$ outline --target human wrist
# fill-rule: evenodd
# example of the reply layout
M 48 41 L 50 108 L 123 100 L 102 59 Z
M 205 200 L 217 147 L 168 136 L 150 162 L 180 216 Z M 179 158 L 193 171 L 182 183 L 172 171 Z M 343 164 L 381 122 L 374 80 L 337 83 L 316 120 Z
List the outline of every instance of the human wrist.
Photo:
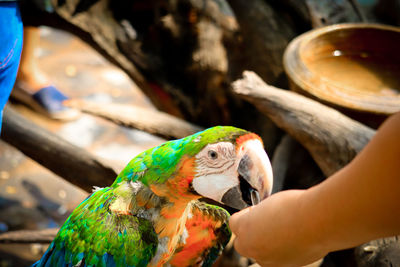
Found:
M 299 223 L 303 226 L 301 235 L 305 237 L 302 241 L 302 245 L 308 248 L 309 253 L 323 256 L 333 250 L 333 249 L 329 241 L 329 236 L 327 212 L 329 212 L 323 205 L 319 200 L 318 194 L 320 189 L 317 185 L 311 188 L 304 191 L 299 195 L 298 202 L 298 208 L 297 212 L 299 215 Z

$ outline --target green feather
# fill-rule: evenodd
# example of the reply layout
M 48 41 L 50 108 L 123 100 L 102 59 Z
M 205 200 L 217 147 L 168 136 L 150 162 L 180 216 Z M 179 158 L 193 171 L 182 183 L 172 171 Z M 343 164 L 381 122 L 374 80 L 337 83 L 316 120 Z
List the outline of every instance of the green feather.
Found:
M 150 222 L 142 218 L 129 215 L 115 215 L 109 211 L 109 205 L 116 196 L 111 188 L 105 188 L 95 192 L 77 207 L 60 230 L 53 242 L 55 245 L 54 251 L 60 251 L 64 248 L 67 252 L 64 257 L 65 263 L 75 265 L 79 263 L 84 256 L 86 266 L 103 266 L 102 259 L 105 253 L 112 255 L 117 266 L 139 266 L 150 261 L 156 250 L 158 240 L 156 235 Z M 100 209 L 98 207 L 101 203 L 104 207 Z

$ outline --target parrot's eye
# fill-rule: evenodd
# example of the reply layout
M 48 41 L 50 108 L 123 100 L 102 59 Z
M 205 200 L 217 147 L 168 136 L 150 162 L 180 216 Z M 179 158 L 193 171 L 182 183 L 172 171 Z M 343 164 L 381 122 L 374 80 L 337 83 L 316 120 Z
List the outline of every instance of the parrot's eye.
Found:
M 213 159 L 214 160 L 218 158 L 218 153 L 217 152 L 213 150 L 209 150 L 208 153 L 209 158 Z

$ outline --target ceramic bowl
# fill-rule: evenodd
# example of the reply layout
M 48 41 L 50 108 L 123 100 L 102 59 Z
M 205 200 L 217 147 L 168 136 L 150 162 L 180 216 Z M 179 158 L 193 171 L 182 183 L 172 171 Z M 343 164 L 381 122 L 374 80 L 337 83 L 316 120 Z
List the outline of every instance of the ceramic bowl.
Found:
M 384 115 L 388 115 L 400 111 L 400 28 L 384 25 L 364 24 L 341 24 L 324 27 L 304 33 L 293 40 L 288 46 L 284 55 L 284 67 L 290 81 L 291 89 L 313 97 L 330 104 L 348 110 Z

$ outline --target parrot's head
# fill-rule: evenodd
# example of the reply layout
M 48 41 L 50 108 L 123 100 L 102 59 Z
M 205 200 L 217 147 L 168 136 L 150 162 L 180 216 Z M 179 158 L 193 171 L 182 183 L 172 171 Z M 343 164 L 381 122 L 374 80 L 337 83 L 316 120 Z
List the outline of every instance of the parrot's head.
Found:
M 136 157 L 121 173 L 114 184 L 119 184 L 122 180 L 140 181 L 151 189 L 155 194 L 169 199 L 200 198 L 210 199 L 236 209 L 241 209 L 256 204 L 261 200 L 269 196 L 272 188 L 272 168 L 261 139 L 258 135 L 239 128 L 227 126 L 216 126 L 182 139 L 167 142 L 155 148 L 146 151 Z
M 194 157 L 194 164 L 195 174 L 191 184 L 193 190 L 202 196 L 208 198 L 236 209 L 242 209 L 249 206 L 254 205 L 270 195 L 272 189 L 273 177 L 271 164 L 264 149 L 262 140 L 258 135 L 244 130 L 232 127 L 215 127 L 205 131 L 196 138 L 201 143 L 204 138 L 202 147 Z

